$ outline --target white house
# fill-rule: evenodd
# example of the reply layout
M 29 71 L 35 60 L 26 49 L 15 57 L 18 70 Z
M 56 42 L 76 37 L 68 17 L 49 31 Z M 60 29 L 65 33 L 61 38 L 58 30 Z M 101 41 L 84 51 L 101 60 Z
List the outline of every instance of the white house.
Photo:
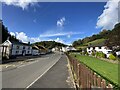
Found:
M 88 54 L 92 54 L 93 51 L 102 52 L 107 55 L 108 58 L 109 56 L 112 51 L 111 49 L 110 49 L 106 46 L 91 46 L 87 48 L 87 50 Z
M 71 46 L 66 46 L 68 47 L 62 47 L 62 51 L 65 52 L 73 50 L 77 50 L 75 48 Z
M 40 52 L 37 46 L 33 46 L 32 49 L 32 55 L 40 55 Z
M 54 52 L 59 51 L 61 51 L 61 48 L 59 47 L 56 47 L 52 48 L 53 53 Z
M 27 55 L 31 55 L 32 53 L 32 46 L 29 44 L 24 43 L 20 42 L 18 42 L 6 40 L 2 45 L 5 46 L 7 46 L 7 49 L 3 52 L 6 53 L 8 59 L 9 58 L 13 56 L 19 56 L 23 55 L 23 56 Z

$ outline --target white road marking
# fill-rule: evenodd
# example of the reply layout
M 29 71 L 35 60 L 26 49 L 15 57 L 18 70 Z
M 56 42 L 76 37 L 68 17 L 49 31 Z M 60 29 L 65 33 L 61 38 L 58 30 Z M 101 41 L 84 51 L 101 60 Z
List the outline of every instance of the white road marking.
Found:
M 27 90 L 30 86 L 31 86 L 39 79 L 48 71 L 59 61 L 61 57 L 56 61 L 56 62 L 47 69 L 44 73 L 34 80 L 31 84 L 26 87 Z

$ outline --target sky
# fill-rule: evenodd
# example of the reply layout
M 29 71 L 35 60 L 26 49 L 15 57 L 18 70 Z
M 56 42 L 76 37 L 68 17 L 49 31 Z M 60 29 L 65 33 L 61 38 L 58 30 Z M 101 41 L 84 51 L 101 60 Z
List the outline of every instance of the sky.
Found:
M 33 4 L 32 0 L 29 3 L 30 0 L 27 1 L 29 2 L 23 2 L 22 0 L 18 0 L 18 2 L 13 2 L 9 0 L 3 0 L 2 9 L 2 19 L 5 26 L 8 27 L 10 34 L 15 36 L 19 39 L 24 42 L 29 42 L 29 40 L 32 44 L 33 42 L 46 41 L 50 41 L 52 40 L 66 44 L 72 44 L 73 41 L 87 37 L 100 32 L 103 29 L 112 29 L 117 22 L 118 24 L 118 16 L 117 11 L 118 7 L 116 6 L 118 2 L 111 2 L 111 0 L 107 2 L 76 2 L 72 3 L 68 2 L 34 2 Z

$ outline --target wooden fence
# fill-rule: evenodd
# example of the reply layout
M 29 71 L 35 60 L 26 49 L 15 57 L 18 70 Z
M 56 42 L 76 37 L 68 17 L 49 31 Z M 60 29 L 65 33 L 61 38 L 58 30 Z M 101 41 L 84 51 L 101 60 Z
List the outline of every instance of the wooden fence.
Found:
M 71 57 L 68 55 L 66 56 L 68 56 L 72 71 L 72 73 L 73 73 L 76 85 L 78 88 L 79 90 L 79 88 L 82 89 L 91 89 L 89 90 L 94 89 L 100 88 L 98 89 L 107 90 L 105 89 L 109 90 L 113 90 L 113 85 L 111 84 L 106 80 L 100 76 L 98 75 L 92 70 L 82 63 L 81 63 L 77 60 L 76 59 Z

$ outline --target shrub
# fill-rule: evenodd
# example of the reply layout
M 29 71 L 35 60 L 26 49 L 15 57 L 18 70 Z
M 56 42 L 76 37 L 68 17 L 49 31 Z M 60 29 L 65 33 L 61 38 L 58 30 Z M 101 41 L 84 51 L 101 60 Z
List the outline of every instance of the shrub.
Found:
M 87 55 L 89 55 L 87 51 L 86 54 Z
M 82 52 L 79 53 L 82 55 Z
M 106 58 L 106 55 L 102 52 L 96 52 L 96 57 L 105 58 Z
M 82 55 L 85 55 L 86 53 L 86 51 L 82 51 Z
M 101 58 L 106 58 L 106 56 L 103 52 L 99 53 L 101 54 Z
M 116 57 L 112 54 L 110 54 L 109 57 L 109 59 L 114 60 L 116 60 Z
M 96 52 L 96 57 L 99 57 L 99 52 Z
M 93 50 L 92 55 L 93 56 L 95 56 L 95 52 Z

